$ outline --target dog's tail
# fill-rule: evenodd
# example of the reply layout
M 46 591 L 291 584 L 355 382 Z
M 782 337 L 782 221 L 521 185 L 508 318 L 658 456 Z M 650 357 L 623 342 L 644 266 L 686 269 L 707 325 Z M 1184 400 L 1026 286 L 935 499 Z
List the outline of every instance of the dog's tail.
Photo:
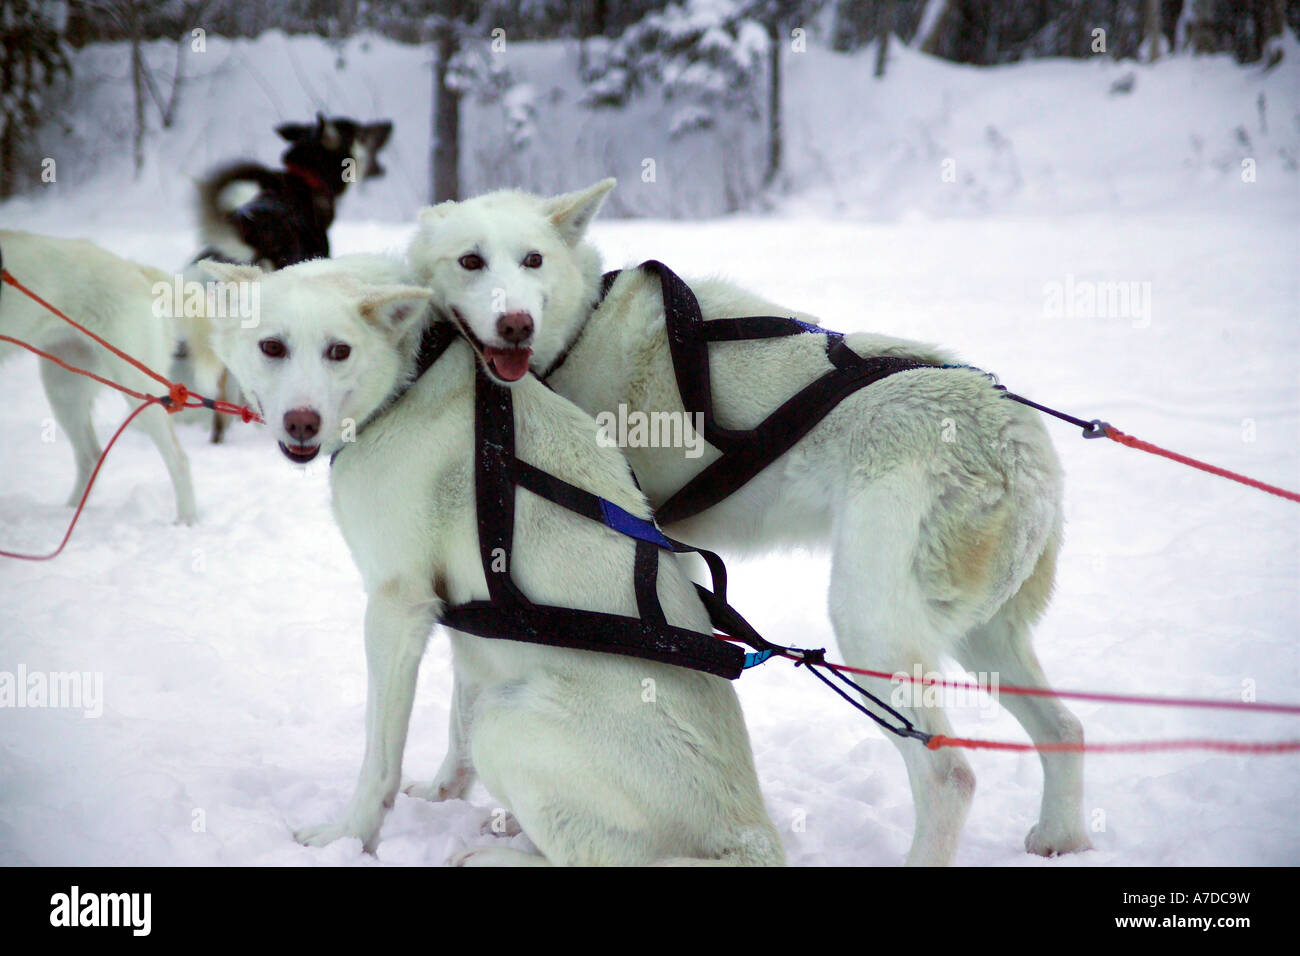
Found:
M 230 229 L 230 216 L 240 206 L 254 198 L 257 193 L 271 185 L 276 173 L 257 163 L 248 161 L 235 161 L 214 168 L 196 181 L 196 210 L 202 238 L 205 243 L 211 243 Z

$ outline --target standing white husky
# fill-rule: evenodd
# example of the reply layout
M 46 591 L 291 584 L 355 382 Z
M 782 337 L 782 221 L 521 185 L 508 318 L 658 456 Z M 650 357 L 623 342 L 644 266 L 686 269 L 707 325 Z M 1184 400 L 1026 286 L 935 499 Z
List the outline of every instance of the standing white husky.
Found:
M 918 369 L 888 377 L 846 397 L 792 448 L 720 504 L 669 528 L 676 537 L 708 548 L 754 551 L 792 543 L 831 548 L 830 615 L 842 653 L 850 664 L 892 672 L 932 671 L 949 654 L 971 670 L 996 673 L 1005 684 L 1046 685 L 1031 645 L 1030 628 L 1049 601 L 1061 531 L 1062 478 L 1056 456 L 1037 414 L 1007 399 L 977 370 Z M 686 414 L 674 372 L 659 281 L 644 269 L 625 269 L 593 312 L 601 286 L 599 258 L 581 235 L 615 181 L 606 180 L 586 190 L 550 199 L 509 191 L 424 209 L 410 255 L 418 279 L 432 288 L 435 308 L 464 327 L 488 356 L 504 356 L 490 366 L 503 384 L 521 378 L 525 363 L 545 374 L 564 356 L 548 383 L 593 416 Z M 723 341 L 711 345 L 708 363 L 716 419 L 726 428 L 750 429 L 831 367 L 823 334 L 799 334 L 759 341 Z M 909 773 L 917 817 L 908 863 L 941 865 L 952 860 L 974 788 L 974 776 L 962 752 L 896 739 Z M 1089 847 L 1082 816 L 1082 757 L 1073 753 L 1043 754 L 1044 786 L 1040 818 L 1026 838 L 1026 849 L 1045 856 Z M 717 451 L 650 442 L 624 449 L 649 499 L 657 507 L 718 457 Z M 1056 698 L 1007 695 L 999 699 L 1039 744 L 1082 741 L 1082 726 Z M 705 318 L 787 315 L 816 326 L 816 321 L 716 279 L 690 283 Z M 946 353 L 925 344 L 870 334 L 849 334 L 843 341 L 861 356 L 904 356 L 935 365 L 953 362 Z M 900 708 L 922 732 L 948 735 L 950 726 L 939 707 Z M 536 324 L 530 357 L 519 353 L 505 331 Z M 888 698 L 887 682 L 867 686 Z
M 404 284 L 404 266 L 376 256 L 305 262 L 265 276 L 248 267 L 204 264 L 218 279 L 261 282 L 261 322 L 251 330 L 229 322 L 218 330 L 217 350 L 256 403 L 287 457 L 299 462 L 341 450 L 331 473 L 334 512 L 369 594 L 365 620 L 368 689 L 365 756 L 354 796 L 338 822 L 297 832 L 309 846 L 353 836 L 371 851 L 397 792 L 419 661 L 430 631 L 446 608 L 489 597 L 479 546 L 475 489 L 475 353 L 459 336 L 407 392 L 428 302 L 428 291 Z M 437 799 L 465 794 L 476 772 L 542 853 L 538 856 L 494 847 L 470 849 L 454 862 L 476 864 L 781 863 L 781 842 L 764 809 L 738 700 L 727 679 L 631 657 L 450 633 L 456 680 L 449 756 L 434 782 L 408 791 Z M 632 539 L 529 493 L 516 495 L 510 578 L 534 602 L 635 616 Z M 618 450 L 598 446 L 595 421 L 531 377 L 513 392 L 518 456 L 543 471 L 598 494 L 631 514 L 648 518 L 649 510 Z M 669 623 L 710 636 L 710 622 L 689 580 L 670 553 L 660 553 L 657 593 Z M 345 441 L 356 423 L 364 424 L 354 441 Z
M 119 258 L 84 240 L 57 239 L 22 232 L 0 231 L 0 251 L 6 271 L 67 315 L 151 368 L 166 369 L 175 341 L 171 318 L 154 315 L 152 290 L 156 282 L 171 283 L 169 274 Z M 13 287 L 0 287 L 0 331 L 138 392 L 157 395 L 161 386 Z M 68 504 L 79 502 L 101 451 L 91 420 L 92 402 L 101 384 L 41 359 L 41 378 L 57 423 L 70 438 L 78 475 Z M 197 516 L 188 460 L 175 435 L 168 412 L 160 406 L 142 412 L 135 422 L 148 434 L 164 460 L 175 491 L 178 520 L 190 524 Z M 16 346 L 0 342 L 0 361 L 19 350 Z

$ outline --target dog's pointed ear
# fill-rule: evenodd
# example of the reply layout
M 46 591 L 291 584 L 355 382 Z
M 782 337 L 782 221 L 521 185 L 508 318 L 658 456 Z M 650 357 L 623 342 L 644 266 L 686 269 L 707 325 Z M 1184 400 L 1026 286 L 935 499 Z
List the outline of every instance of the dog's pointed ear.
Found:
M 363 132 L 370 142 L 371 149 L 376 152 L 386 144 L 392 132 L 393 122 L 386 120 L 363 125 Z
M 367 288 L 357 305 L 363 319 L 394 335 L 400 335 L 423 318 L 431 297 L 430 290 L 416 286 L 394 285 Z
M 600 208 L 606 196 L 616 185 L 615 178 L 607 178 L 583 190 L 553 197 L 544 203 L 546 214 L 568 244 L 574 246 L 582 239 L 588 227 Z
M 265 274 L 263 270 L 255 266 L 223 262 L 213 259 L 202 259 L 197 264 L 200 268 L 215 280 L 234 283 L 259 281 Z
M 284 123 L 274 128 L 275 132 L 285 140 L 292 143 L 307 137 L 312 134 L 316 127 L 312 124 L 294 123 Z
M 434 206 L 422 207 L 417 214 L 417 218 L 420 225 L 426 227 L 433 227 L 446 217 L 456 203 L 454 200 L 447 200 Z

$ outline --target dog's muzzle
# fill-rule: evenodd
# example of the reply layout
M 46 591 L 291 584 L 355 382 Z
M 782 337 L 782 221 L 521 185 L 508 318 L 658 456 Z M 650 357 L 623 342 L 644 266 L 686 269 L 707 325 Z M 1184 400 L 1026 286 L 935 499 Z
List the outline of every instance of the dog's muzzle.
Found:
M 313 460 L 319 453 L 321 448 L 320 444 L 310 445 L 291 445 L 281 441 L 279 447 L 283 454 L 293 462 L 299 464 L 305 464 Z

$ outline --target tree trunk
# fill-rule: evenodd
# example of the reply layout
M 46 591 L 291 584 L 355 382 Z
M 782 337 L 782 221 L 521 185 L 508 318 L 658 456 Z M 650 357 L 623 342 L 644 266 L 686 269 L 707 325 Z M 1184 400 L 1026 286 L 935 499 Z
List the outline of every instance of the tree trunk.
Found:
M 164 128 L 171 128 L 179 101 L 183 78 L 183 67 L 185 52 L 190 39 L 183 30 L 177 42 L 175 65 L 171 89 L 167 105 L 162 114 L 162 124 Z
M 1162 43 L 1160 8 L 1160 0 L 1144 0 L 1144 19 L 1143 36 L 1146 47 L 1146 61 L 1152 63 L 1156 62 L 1160 55 Z
M 948 5 L 948 0 L 928 0 L 924 9 L 919 27 L 913 41 L 913 46 L 917 49 L 931 55 L 937 55 L 936 51 L 940 43 L 940 38 L 944 28 Z
M 133 139 L 133 157 L 135 177 L 138 179 L 144 164 L 144 139 L 145 129 L 144 82 L 141 43 L 137 24 L 133 23 L 131 42 L 131 63 L 135 113 L 135 125 Z
M 877 79 L 885 76 L 890 37 L 894 27 L 894 0 L 884 0 L 880 7 L 877 23 L 878 47 L 874 75 Z
M 768 30 L 770 45 L 769 62 L 768 117 L 768 164 L 763 180 L 763 186 L 767 187 L 774 183 L 781 171 L 782 159 L 781 62 L 780 64 L 781 32 L 778 22 L 768 23 Z
M 13 195 L 15 188 L 14 184 L 15 164 L 14 148 L 16 137 L 10 135 L 11 123 L 6 119 L 0 116 L 0 198 L 7 198 Z
M 447 80 L 450 63 L 457 50 L 458 40 L 453 26 L 449 25 L 438 30 L 433 77 L 433 144 L 431 168 L 430 197 L 433 203 L 460 199 L 459 168 L 459 117 L 460 93 L 448 87 Z

